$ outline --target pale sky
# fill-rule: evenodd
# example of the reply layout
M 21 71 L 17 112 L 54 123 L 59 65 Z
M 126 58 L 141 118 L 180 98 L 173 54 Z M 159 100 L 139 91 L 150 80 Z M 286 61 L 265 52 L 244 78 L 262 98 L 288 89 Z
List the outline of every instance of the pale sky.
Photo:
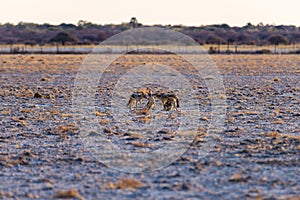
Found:
M 24 22 L 47 23 L 53 24 L 68 23 L 76 24 L 80 20 L 85 20 L 99 24 L 106 24 L 113 23 L 118 24 L 122 22 L 129 22 L 131 17 L 136 17 L 140 23 L 147 25 L 160 24 L 166 25 L 171 24 L 195 25 L 195 26 L 226 23 L 232 26 L 242 26 L 249 22 L 253 24 L 257 24 L 261 22 L 265 24 L 288 25 L 295 25 L 300 26 L 300 0 L 0 0 L 0 23 L 10 22 L 15 24 L 21 21 Z

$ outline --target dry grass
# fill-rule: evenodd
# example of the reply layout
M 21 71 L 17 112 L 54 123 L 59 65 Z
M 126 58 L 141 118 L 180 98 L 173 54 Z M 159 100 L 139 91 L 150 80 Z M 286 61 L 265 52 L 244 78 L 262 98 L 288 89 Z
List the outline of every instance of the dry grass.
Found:
M 2 113 L 0 114 L 5 115 L 10 115 L 11 114 L 11 110 L 4 110 L 0 112 Z
M 279 135 L 279 133 L 275 131 L 271 131 L 273 132 L 264 133 L 260 134 L 263 136 L 268 137 L 278 137 Z
M 154 145 L 150 144 L 149 144 L 141 142 L 134 142 L 136 141 L 130 143 L 130 144 L 136 147 L 151 147 Z
M 16 122 L 18 122 L 24 126 L 27 126 L 27 122 L 23 119 L 21 119 L 16 117 L 12 117 L 12 120 Z
M 237 174 L 233 174 L 230 178 L 229 181 L 236 182 L 246 181 L 245 180 L 246 178 L 242 175 L 244 174 L 239 173 L 235 173 Z
M 121 179 L 115 183 L 110 182 L 106 188 L 109 189 L 115 189 L 132 190 L 136 190 L 134 189 L 145 187 L 144 183 L 143 183 L 140 181 L 134 178 L 123 178 Z
M 245 115 L 256 115 L 260 114 L 260 113 L 256 111 L 244 110 L 241 112 Z
M 59 198 L 66 199 L 73 198 L 82 200 L 86 199 L 81 195 L 79 194 L 77 190 L 73 189 L 65 191 L 60 191 L 56 193 L 53 197 L 54 198 Z
M 96 116 L 103 117 L 108 115 L 106 113 L 102 113 L 102 112 L 97 111 L 95 112 Z
M 66 126 L 60 125 L 57 127 L 58 132 L 63 133 L 72 131 L 73 125 L 72 126 L 70 125 Z
M 74 114 L 67 113 L 63 113 L 59 115 L 62 117 L 72 117 L 73 115 Z

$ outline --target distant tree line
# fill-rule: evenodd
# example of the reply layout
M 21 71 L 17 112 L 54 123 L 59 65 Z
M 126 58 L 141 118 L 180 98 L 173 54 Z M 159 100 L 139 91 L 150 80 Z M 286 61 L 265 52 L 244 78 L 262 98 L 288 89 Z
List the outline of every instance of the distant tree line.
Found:
M 76 24 L 63 23 L 59 25 L 27 23 L 21 22 L 15 25 L 8 23 L 0 24 L 0 44 L 20 44 L 35 45 L 58 44 L 64 45 L 73 44 L 97 44 L 103 41 L 109 37 L 121 32 L 132 28 L 147 27 L 147 26 L 140 23 L 139 24 L 136 18 L 132 18 L 128 23 L 100 25 L 81 20 Z M 219 44 L 236 45 L 237 48 L 240 45 L 267 45 L 271 44 L 275 45 L 282 44 L 300 44 L 300 27 L 289 25 L 277 25 L 262 24 L 262 23 L 255 25 L 249 23 L 242 27 L 232 27 L 226 24 L 222 24 L 199 26 L 169 25 L 153 25 L 153 27 L 162 27 L 172 29 L 181 32 L 190 36 L 200 44 Z

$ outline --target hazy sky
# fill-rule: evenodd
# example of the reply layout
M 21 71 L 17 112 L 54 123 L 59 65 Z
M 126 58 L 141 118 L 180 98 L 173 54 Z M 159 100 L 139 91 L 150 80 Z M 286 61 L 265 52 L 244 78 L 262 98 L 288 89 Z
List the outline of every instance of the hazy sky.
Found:
M 76 24 L 80 20 L 85 20 L 100 24 L 128 22 L 131 17 L 136 17 L 140 23 L 149 25 L 154 24 L 161 24 L 165 25 L 169 24 L 200 25 L 215 24 L 226 23 L 230 25 L 244 25 L 248 22 L 255 24 L 262 22 L 265 24 L 276 24 L 295 25 L 300 26 L 300 0 L 0 0 L 1 4 L 0 19 L 0 23 L 10 22 L 15 24 L 21 21 L 28 22 L 59 24 L 64 22 Z

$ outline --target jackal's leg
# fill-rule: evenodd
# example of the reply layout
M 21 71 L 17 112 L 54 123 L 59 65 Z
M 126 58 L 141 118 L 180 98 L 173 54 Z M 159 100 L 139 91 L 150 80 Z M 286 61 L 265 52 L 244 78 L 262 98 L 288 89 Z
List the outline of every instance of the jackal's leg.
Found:
M 132 99 L 130 97 L 130 101 L 129 99 L 127 106 L 131 109 L 132 105 Z
M 161 100 L 162 104 L 162 108 L 165 109 L 165 105 L 166 101 L 165 100 Z
M 175 98 L 176 102 L 176 107 L 179 107 L 179 101 L 178 97 Z
M 175 105 L 173 106 L 174 110 L 178 111 L 177 108 L 177 106 Z

